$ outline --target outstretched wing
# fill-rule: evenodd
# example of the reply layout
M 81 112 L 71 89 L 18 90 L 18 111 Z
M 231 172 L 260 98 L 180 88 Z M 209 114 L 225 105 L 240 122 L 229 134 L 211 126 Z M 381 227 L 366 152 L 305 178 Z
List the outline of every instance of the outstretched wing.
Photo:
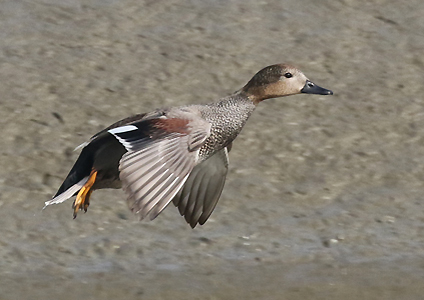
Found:
M 128 151 L 121 159 L 119 167 L 123 190 L 125 191 L 130 209 L 142 219 L 149 215 L 150 219 L 154 219 L 169 203 L 182 187 L 198 162 L 198 150 L 210 134 L 210 124 L 205 121 L 196 121 L 195 127 L 190 120 L 175 118 L 160 117 L 156 119 L 139 122 L 109 130 Z
M 218 201 L 223 189 L 225 183 L 228 167 L 228 148 L 223 148 L 205 161 L 194 167 L 183 187 L 176 195 L 173 200 L 174 205 L 178 207 L 180 214 L 185 217 L 186 221 L 193 228 L 198 224 L 202 225 L 205 223 L 213 211 Z

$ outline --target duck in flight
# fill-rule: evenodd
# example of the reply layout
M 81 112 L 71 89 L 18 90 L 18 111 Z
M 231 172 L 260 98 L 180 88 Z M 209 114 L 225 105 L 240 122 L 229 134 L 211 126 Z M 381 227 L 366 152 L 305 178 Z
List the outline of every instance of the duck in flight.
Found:
M 148 217 L 152 220 L 172 201 L 193 229 L 198 224 L 203 225 L 211 215 L 219 199 L 225 183 L 228 167 L 228 154 L 235 139 L 258 104 L 265 99 L 281 97 L 303 93 L 309 94 L 332 95 L 332 91 L 318 86 L 312 82 L 298 69 L 286 64 L 277 64 L 266 67 L 258 72 L 242 89 L 216 102 L 203 105 L 190 105 L 158 110 L 148 113 L 140 114 L 121 120 L 102 130 L 81 146 L 82 150 L 75 164 L 53 198 L 45 202 L 46 206 L 61 203 L 70 198 L 76 196 L 73 206 L 74 219 L 79 210 L 87 211 L 91 194 L 95 189 L 110 188 L 122 188 L 125 192 L 129 209 L 141 219 Z

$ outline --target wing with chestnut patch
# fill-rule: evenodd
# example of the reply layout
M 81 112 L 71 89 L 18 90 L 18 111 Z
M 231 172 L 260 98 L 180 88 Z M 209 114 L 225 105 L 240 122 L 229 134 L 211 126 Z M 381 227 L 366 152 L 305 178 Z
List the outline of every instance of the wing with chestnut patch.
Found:
M 123 189 L 127 195 L 129 208 L 142 219 L 149 215 L 150 219 L 154 219 L 169 203 L 182 187 L 198 162 L 198 149 L 210 135 L 210 124 L 203 120 L 196 120 L 194 127 L 193 121 L 184 119 L 160 117 L 156 119 L 147 120 L 109 130 L 128 151 L 121 159 L 119 169 Z

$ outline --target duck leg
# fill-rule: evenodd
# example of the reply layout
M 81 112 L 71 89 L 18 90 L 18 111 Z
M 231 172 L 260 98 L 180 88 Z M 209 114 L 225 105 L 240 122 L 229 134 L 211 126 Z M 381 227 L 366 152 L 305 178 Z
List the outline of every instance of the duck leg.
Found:
M 73 204 L 74 213 L 73 215 L 75 220 L 78 210 L 80 209 L 85 211 L 86 212 L 88 208 L 89 204 L 89 200 L 92 192 L 92 188 L 96 180 L 97 174 L 97 170 L 93 169 L 90 174 L 89 178 L 82 188 L 80 190 L 78 193 L 76 198 Z

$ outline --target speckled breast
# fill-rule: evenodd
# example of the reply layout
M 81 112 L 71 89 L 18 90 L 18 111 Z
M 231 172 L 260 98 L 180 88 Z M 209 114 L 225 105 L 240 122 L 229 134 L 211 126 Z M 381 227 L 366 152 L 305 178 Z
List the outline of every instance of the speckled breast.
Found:
M 199 154 L 202 159 L 206 159 L 215 153 L 228 145 L 238 136 L 246 122 L 256 107 L 251 100 L 237 95 L 225 98 L 219 102 L 206 105 L 200 108 L 203 118 L 212 124 L 210 137 L 206 140 L 205 145 L 200 148 Z

